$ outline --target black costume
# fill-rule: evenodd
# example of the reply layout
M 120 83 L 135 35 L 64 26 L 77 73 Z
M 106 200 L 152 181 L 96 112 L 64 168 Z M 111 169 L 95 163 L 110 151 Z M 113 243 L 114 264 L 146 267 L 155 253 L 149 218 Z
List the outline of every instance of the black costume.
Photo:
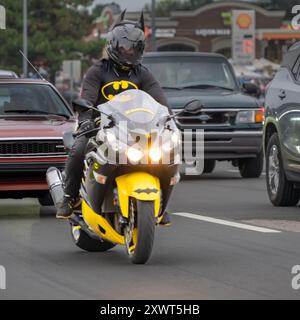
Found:
M 119 17 L 110 32 L 108 33 L 106 51 L 108 55 L 109 59 L 103 59 L 97 64 L 90 68 L 83 83 L 81 98 L 88 101 L 95 106 L 106 102 L 110 100 L 116 95 L 128 89 L 137 89 L 145 91 L 161 104 L 167 106 L 167 102 L 162 90 L 158 83 L 149 71 L 145 67 L 141 65 L 141 61 L 145 46 L 145 38 L 144 33 L 145 27 L 143 13 L 138 21 L 134 21 L 124 20 L 125 9 Z M 88 140 L 91 133 L 95 126 L 95 119 L 100 115 L 91 109 L 90 110 L 79 113 L 79 127 L 77 131 L 77 137 L 70 152 L 65 171 L 65 194 L 62 202 L 59 206 L 57 212 L 56 217 L 60 219 L 67 219 L 71 216 L 76 205 L 76 198 L 78 195 L 83 171 L 85 152 Z M 163 197 L 168 200 L 170 193 L 170 177 L 165 176 L 162 183 L 162 189 L 169 190 Z M 164 214 L 163 218 L 160 222 L 161 226 L 170 224 L 169 216 L 163 207 Z
M 95 106 L 106 102 L 110 100 L 116 95 L 128 89 L 137 89 L 145 91 L 161 104 L 167 106 L 167 101 L 163 92 L 159 84 L 147 68 L 140 64 L 127 71 L 121 71 L 111 59 L 102 59 L 101 61 L 90 68 L 83 82 L 81 98 L 88 100 Z M 65 193 L 72 198 L 76 198 L 78 194 L 83 173 L 85 150 L 89 137 L 82 134 L 80 137 L 76 138 L 69 155 L 65 170 L 66 175 L 65 184 Z M 78 132 L 82 133 L 89 130 L 93 125 L 93 119 L 99 116 L 99 114 L 91 110 L 83 112 L 79 112 L 79 125 Z

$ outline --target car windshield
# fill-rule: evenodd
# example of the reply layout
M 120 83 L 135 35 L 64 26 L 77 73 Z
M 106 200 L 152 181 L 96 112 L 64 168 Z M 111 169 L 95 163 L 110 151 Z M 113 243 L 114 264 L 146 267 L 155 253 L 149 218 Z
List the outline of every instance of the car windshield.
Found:
M 163 57 L 157 58 L 149 57 L 145 57 L 143 62 L 155 76 L 160 83 L 162 87 L 172 89 L 193 88 L 198 89 L 221 88 L 219 89 L 237 90 L 237 85 L 234 76 L 226 60 L 222 58 L 210 57 Z
M 18 115 L 35 114 L 37 115 L 42 114 L 48 114 L 61 115 L 67 117 L 71 116 L 70 112 L 63 101 L 53 89 L 49 85 L 31 84 L 0 84 L 0 116 Z

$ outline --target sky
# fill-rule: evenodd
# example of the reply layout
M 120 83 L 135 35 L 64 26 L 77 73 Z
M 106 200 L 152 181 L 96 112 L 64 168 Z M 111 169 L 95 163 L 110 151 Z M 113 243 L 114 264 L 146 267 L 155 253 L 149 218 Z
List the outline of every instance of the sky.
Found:
M 147 3 L 151 3 L 151 0 L 111 0 L 95 0 L 94 3 L 99 4 L 105 4 L 113 2 L 118 3 L 121 7 L 121 9 L 123 9 L 127 8 L 128 11 L 138 11 L 142 9 Z
M 123 9 L 127 8 L 128 11 L 138 11 L 142 9 L 147 3 L 151 4 L 151 0 L 95 0 L 94 3 L 99 4 L 105 4 L 113 2 L 118 3 L 121 7 L 121 9 Z M 256 0 L 248 0 L 248 2 L 256 2 Z M 238 2 L 243 2 L 247 0 L 242 0 Z M 156 0 L 156 2 L 159 2 L 159 0 Z M 220 0 L 215 0 L 216 2 Z M 238 0 L 233 0 L 236 1 Z

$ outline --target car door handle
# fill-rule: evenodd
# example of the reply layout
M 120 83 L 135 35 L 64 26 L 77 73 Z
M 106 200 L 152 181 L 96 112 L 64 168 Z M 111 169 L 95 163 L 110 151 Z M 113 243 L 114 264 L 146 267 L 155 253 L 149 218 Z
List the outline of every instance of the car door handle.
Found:
M 281 100 L 286 98 L 286 94 L 285 90 L 281 90 L 278 96 Z

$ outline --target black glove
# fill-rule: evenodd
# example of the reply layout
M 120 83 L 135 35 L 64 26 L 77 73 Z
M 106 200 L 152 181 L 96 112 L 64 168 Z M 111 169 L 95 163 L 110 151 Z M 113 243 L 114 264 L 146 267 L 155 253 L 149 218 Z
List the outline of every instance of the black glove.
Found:
M 79 128 L 77 130 L 75 134 L 76 137 L 80 135 L 84 135 L 89 138 L 95 135 L 96 131 L 94 130 L 92 130 L 96 128 L 96 126 L 94 120 L 90 119 L 84 121 L 79 124 Z

